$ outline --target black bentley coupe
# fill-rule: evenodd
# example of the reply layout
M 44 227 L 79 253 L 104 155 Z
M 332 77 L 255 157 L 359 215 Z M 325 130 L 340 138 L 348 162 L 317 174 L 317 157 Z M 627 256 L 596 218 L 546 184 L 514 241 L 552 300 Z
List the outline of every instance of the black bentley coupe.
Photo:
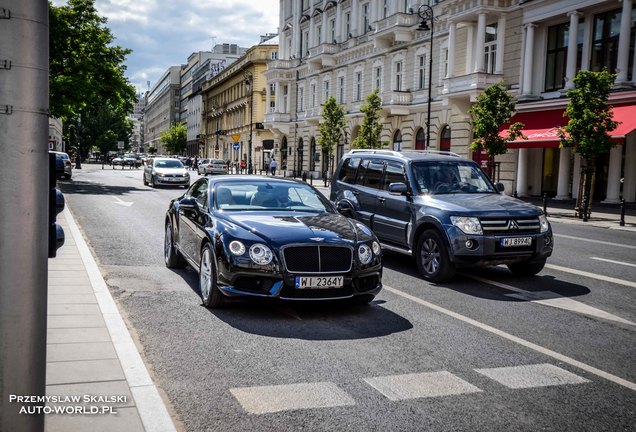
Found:
M 355 303 L 369 303 L 382 288 L 381 248 L 374 234 L 363 224 L 339 214 L 331 202 L 310 185 L 298 180 L 247 175 L 226 177 L 202 178 L 192 184 L 185 194 L 171 202 L 165 218 L 164 254 L 166 266 L 170 268 L 182 268 L 189 264 L 199 273 L 199 287 L 204 306 L 212 308 L 221 307 L 231 298 L 268 298 L 288 300 L 327 300 L 348 299 Z

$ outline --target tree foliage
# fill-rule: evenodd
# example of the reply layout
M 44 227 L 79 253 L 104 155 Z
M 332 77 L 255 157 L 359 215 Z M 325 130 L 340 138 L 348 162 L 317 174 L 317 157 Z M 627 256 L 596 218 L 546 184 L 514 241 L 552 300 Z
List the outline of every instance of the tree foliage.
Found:
M 126 114 L 131 112 L 136 99 L 135 90 L 124 76 L 125 68 L 124 61 L 131 51 L 113 44 L 114 38 L 111 32 L 106 26 L 106 18 L 99 16 L 92 0 L 69 0 L 65 6 L 54 6 L 49 0 L 50 54 L 49 77 L 50 107 L 50 114 L 63 120 L 64 134 L 67 141 L 71 134 L 71 125 L 75 125 L 79 139 L 82 143 L 82 151 L 85 155 L 95 142 L 96 137 L 116 134 L 116 140 L 127 141 L 130 129 L 127 125 Z M 104 109 L 111 109 L 110 120 L 106 122 L 93 116 L 104 117 Z M 109 128 L 102 130 L 93 129 L 107 123 Z
M 566 95 L 570 100 L 564 114 L 570 120 L 565 127 L 559 129 L 558 133 L 562 147 L 571 147 L 573 151 L 580 154 L 586 161 L 589 167 L 593 167 L 597 158 L 608 153 L 614 144 L 608 133 L 614 130 L 619 124 L 613 120 L 612 108 L 608 103 L 609 95 L 613 86 L 615 75 L 605 70 L 600 72 L 586 71 L 579 71 L 574 78 L 574 89 L 570 90 Z
M 181 123 L 177 123 L 170 126 L 167 131 L 162 132 L 160 135 L 160 140 L 164 145 L 167 153 L 172 154 L 182 154 L 185 150 L 187 142 L 187 130 L 185 124 Z
M 382 148 L 384 144 L 381 142 L 380 137 L 382 128 L 382 124 L 380 121 L 379 111 L 381 110 L 382 103 L 376 88 L 366 99 L 366 103 L 359 109 L 364 115 L 359 134 L 352 143 L 352 148 Z
M 477 96 L 477 101 L 468 112 L 471 116 L 470 124 L 473 130 L 474 138 L 470 146 L 471 150 L 475 152 L 480 152 L 482 148 L 486 150 L 487 155 L 494 158 L 497 155 L 506 153 L 507 149 L 507 143 L 515 140 L 518 138 L 525 138 L 521 132 L 524 125 L 519 122 L 512 124 L 509 128 L 507 137 L 500 136 L 499 130 L 502 125 L 509 122 L 514 112 L 515 104 L 513 96 L 509 94 L 502 81 L 488 87 Z
M 318 142 L 325 153 L 330 157 L 334 154 L 334 146 L 338 144 L 342 139 L 343 135 L 343 129 L 345 125 L 345 112 L 343 106 L 337 103 L 335 98 L 332 96 L 323 103 L 322 115 L 323 121 L 319 126 L 319 131 Z

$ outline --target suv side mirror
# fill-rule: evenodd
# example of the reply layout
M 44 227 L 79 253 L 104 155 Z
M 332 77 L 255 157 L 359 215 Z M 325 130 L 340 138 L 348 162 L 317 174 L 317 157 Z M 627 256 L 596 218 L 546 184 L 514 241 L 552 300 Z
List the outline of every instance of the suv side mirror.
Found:
M 391 183 L 389 186 L 389 193 L 396 195 L 406 195 L 408 192 L 408 188 L 406 184 L 401 182 L 396 182 L 398 183 Z
M 502 192 L 503 192 L 505 188 L 503 183 L 499 182 L 498 182 L 495 184 L 497 191 Z

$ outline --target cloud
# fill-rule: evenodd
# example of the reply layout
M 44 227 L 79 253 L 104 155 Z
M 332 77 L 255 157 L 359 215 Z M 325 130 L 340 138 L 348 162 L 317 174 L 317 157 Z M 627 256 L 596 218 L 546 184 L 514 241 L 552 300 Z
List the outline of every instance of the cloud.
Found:
M 148 88 L 146 82 L 150 81 L 152 86 L 169 67 L 186 63 L 188 56 L 194 52 L 211 50 L 214 44 L 231 43 L 247 48 L 259 43 L 261 35 L 277 32 L 278 20 L 279 0 L 129 0 L 96 0 L 95 5 L 99 14 L 108 19 L 107 25 L 115 37 L 115 44 L 134 51 L 128 57 L 126 63 L 127 68 L 126 75 L 132 85 L 140 91 L 144 91 Z M 54 5 L 59 6 L 65 4 L 65 0 L 53 0 Z

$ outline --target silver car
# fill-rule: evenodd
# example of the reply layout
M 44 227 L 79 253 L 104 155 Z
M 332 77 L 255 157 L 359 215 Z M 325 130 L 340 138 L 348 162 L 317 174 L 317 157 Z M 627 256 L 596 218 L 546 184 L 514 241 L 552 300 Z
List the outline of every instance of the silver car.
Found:
M 143 183 L 152 187 L 163 185 L 167 185 L 189 187 L 190 183 L 190 176 L 187 170 L 183 164 L 179 159 L 171 158 L 152 158 L 145 164 L 143 175 Z
M 56 157 L 56 173 L 57 177 L 61 177 L 67 179 L 71 179 L 72 175 L 72 164 L 69 156 L 67 153 L 55 151 L 50 151 L 50 153 L 54 153 Z
M 202 174 L 211 174 L 213 175 L 218 174 L 228 174 L 228 166 L 225 160 L 218 159 L 211 159 L 205 164 L 200 164 L 198 169 L 204 173 Z
M 200 174 L 204 174 L 205 172 L 205 165 L 206 167 L 210 160 L 211 159 L 202 159 L 198 161 L 197 166 L 197 173 Z

